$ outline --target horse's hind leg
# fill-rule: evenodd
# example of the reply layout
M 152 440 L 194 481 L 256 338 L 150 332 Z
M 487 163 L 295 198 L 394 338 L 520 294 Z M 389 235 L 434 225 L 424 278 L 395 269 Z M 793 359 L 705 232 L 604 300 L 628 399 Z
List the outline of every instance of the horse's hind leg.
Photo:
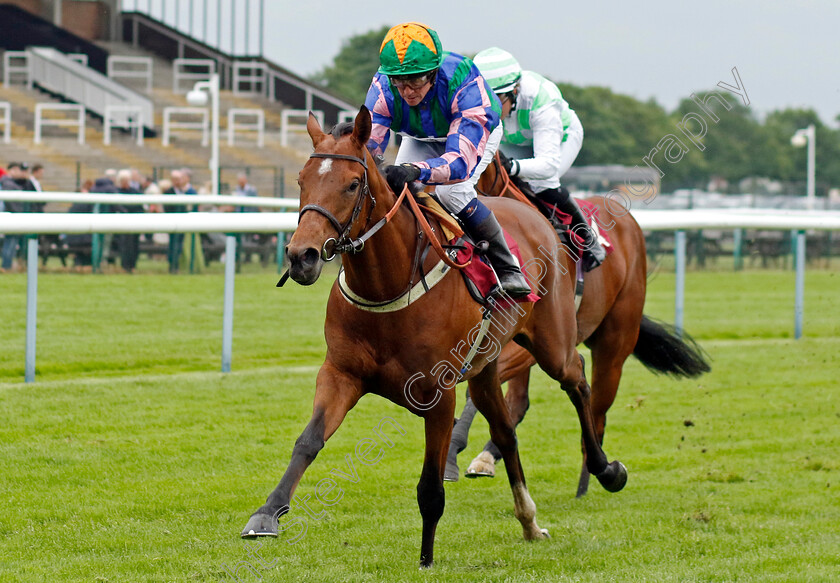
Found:
M 478 409 L 488 421 L 492 441 L 497 444 L 502 454 L 514 499 L 515 515 L 522 525 L 524 539 L 529 540 L 545 538 L 548 534 L 547 530 L 539 528 L 535 519 L 536 507 L 526 487 L 524 475 L 520 460 L 514 426 L 502 394 L 495 361 L 486 366 L 469 384 L 471 394 Z
M 258 509 L 251 517 L 241 534 L 243 538 L 278 535 L 278 519 L 289 511 L 291 499 L 298 484 L 305 471 L 323 447 L 326 441 L 337 429 L 347 413 L 355 404 L 361 396 L 361 385 L 358 380 L 341 373 L 326 363 L 319 370 L 312 416 L 309 423 L 295 443 L 291 460 L 279 484 L 269 496 L 265 504 Z
M 626 468 L 618 461 L 608 462 L 595 429 L 590 397 L 591 391 L 585 377 L 583 359 L 574 347 L 574 341 L 566 338 L 566 347 L 557 332 L 563 330 L 562 319 L 549 317 L 538 319 L 531 345 L 534 356 L 542 369 L 550 376 L 561 383 L 562 387 L 574 405 L 578 415 L 588 471 L 597 477 L 604 488 L 612 492 L 621 490 L 626 483 L 627 475 Z M 574 314 L 570 313 L 567 320 L 574 321 Z
M 530 366 L 523 371 L 508 380 L 505 401 L 515 427 L 523 420 L 529 406 L 528 392 L 530 375 Z M 480 454 L 474 458 L 464 474 L 468 477 L 495 477 L 495 465 L 502 457 L 500 450 L 490 439 Z M 529 364 L 533 362 L 529 358 Z
M 445 504 L 445 494 L 443 484 L 444 472 L 451 435 L 455 401 L 454 394 L 446 394 L 446 398 L 442 399 L 425 417 L 425 455 L 421 475 L 417 487 L 417 498 L 423 524 L 422 531 L 420 567 L 430 567 L 433 562 L 434 542 L 437 524 L 443 513 Z
M 595 432 L 599 442 L 603 447 L 607 413 L 614 401 L 618 390 L 624 364 L 633 351 L 638 337 L 638 325 L 641 320 L 641 309 L 633 308 L 638 315 L 614 308 L 591 337 L 585 342 L 592 352 L 592 387 L 591 406 Z M 582 442 L 583 462 L 576 496 L 581 497 L 587 493 L 590 474 L 587 468 L 586 449 Z M 635 306 L 641 306 L 643 302 L 637 301 Z

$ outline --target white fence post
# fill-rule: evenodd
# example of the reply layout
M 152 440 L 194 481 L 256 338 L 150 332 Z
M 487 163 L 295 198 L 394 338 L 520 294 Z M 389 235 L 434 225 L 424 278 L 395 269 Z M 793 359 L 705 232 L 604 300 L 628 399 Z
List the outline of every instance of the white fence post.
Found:
M 137 135 L 136 139 L 138 146 L 143 146 L 143 121 L 142 108 L 139 106 L 121 105 L 107 105 L 105 109 L 104 122 L 104 144 L 110 145 L 111 141 L 111 128 L 116 127 L 136 131 Z
M 5 86 L 9 86 L 12 80 L 12 75 L 25 75 L 24 84 L 31 88 L 30 84 L 29 63 L 29 56 L 27 51 L 5 51 L 3 59 L 3 67 L 4 71 L 3 80 Z M 18 61 L 22 61 L 23 65 L 17 64 L 12 64 L 13 59 Z
M 114 79 L 118 78 L 125 79 L 145 79 L 145 92 L 150 93 L 152 88 L 153 72 L 153 63 L 151 57 L 142 57 L 122 56 L 110 55 L 107 61 L 107 77 Z M 128 65 L 124 69 L 122 65 Z
M 0 110 L 4 110 L 4 114 L 2 118 L 0 118 L 0 123 L 3 123 L 4 127 L 3 138 L 3 142 L 7 144 L 11 142 L 11 105 L 7 102 L 0 102 Z
M 795 263 L 796 272 L 795 277 L 795 325 L 794 333 L 795 339 L 801 339 L 803 331 L 805 278 L 806 256 L 806 234 L 804 230 L 795 231 L 796 250 Z
M 211 59 L 195 59 L 177 58 L 173 60 L 173 93 L 185 93 L 191 90 L 195 82 L 200 81 L 209 81 L 215 71 L 215 61 Z M 185 88 L 180 87 L 183 80 L 191 81 L 189 87 Z M 193 69 L 204 69 L 196 73 Z
M 233 146 L 235 141 L 235 136 L 236 130 L 255 130 L 257 133 L 257 144 L 261 149 L 264 145 L 265 115 L 263 109 L 252 109 L 232 108 L 228 110 L 228 117 L 227 140 L 229 146 Z M 236 123 L 236 117 L 256 117 L 255 123 Z
M 163 111 L 163 135 L 162 142 L 164 146 L 169 146 L 171 130 L 184 129 L 200 129 L 202 132 L 202 138 L 201 145 L 205 146 L 209 145 L 209 113 L 207 108 L 189 107 L 166 107 Z M 201 121 L 174 121 L 171 119 L 172 115 L 183 115 L 200 116 Z
M 678 335 L 682 336 L 684 325 L 684 301 L 685 287 L 686 265 L 686 232 L 683 230 L 677 230 L 675 234 L 675 275 L 676 279 L 675 300 L 675 327 Z
M 78 128 L 78 136 L 77 140 L 80 145 L 84 144 L 85 122 L 85 110 L 82 105 L 74 104 L 37 103 L 35 110 L 35 130 L 34 143 L 40 144 L 42 140 L 42 126 L 74 126 Z M 44 118 L 42 114 L 46 111 L 68 111 L 77 113 L 77 119 L 65 118 Z
M 281 146 L 288 147 L 288 133 L 293 130 L 295 131 L 306 130 L 306 123 L 300 124 L 293 124 L 288 120 L 293 117 L 301 117 L 308 118 L 310 110 L 299 110 L 287 109 L 282 111 L 281 134 Z M 324 112 L 319 110 L 311 111 L 316 118 L 323 128 L 324 122 Z

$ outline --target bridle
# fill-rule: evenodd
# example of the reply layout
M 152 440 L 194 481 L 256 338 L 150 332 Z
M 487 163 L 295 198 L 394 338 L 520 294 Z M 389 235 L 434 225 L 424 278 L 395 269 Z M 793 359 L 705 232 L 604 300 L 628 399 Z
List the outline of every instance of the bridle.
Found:
M 299 219 L 307 210 L 315 211 L 327 218 L 338 233 L 338 237 L 326 239 L 321 250 L 321 258 L 325 261 L 331 261 L 336 255 L 346 253 L 359 253 L 364 249 L 365 243 L 393 218 L 406 196 L 414 215 L 435 251 L 443 261 L 453 268 L 461 269 L 469 265 L 469 260 L 463 264 L 456 263 L 449 255 L 434 235 L 434 231 L 425 218 L 417 202 L 410 194 L 410 189 L 405 186 L 392 207 L 373 227 L 367 229 L 376 201 L 369 187 L 367 163 L 365 159 L 350 155 L 326 153 L 313 153 L 309 158 L 324 158 L 349 160 L 361 164 L 365 170 L 363 183 L 360 187 L 352 215 L 344 225 L 328 210 L 316 204 L 307 204 L 300 210 Z M 366 195 L 372 200 L 362 235 L 355 239 L 349 238 L 349 232 L 359 215 Z M 328 251 L 328 244 L 333 243 L 332 249 Z
M 367 227 L 376 204 L 376 200 L 369 188 L 367 161 L 362 158 L 350 155 L 327 153 L 313 153 L 309 158 L 318 158 L 341 159 L 354 161 L 362 165 L 364 169 L 364 175 L 351 216 L 344 225 L 328 210 L 320 205 L 308 204 L 301 208 L 299 214 L 299 222 L 305 212 L 310 211 L 315 211 L 328 219 L 339 235 L 334 238 L 328 238 L 324 243 L 321 250 L 321 258 L 325 261 L 331 261 L 336 255 L 346 253 L 357 253 L 363 250 L 365 241 L 381 228 L 383 221 L 381 221 L 372 229 L 357 239 L 351 239 L 348 234 L 360 213 L 366 196 L 370 197 L 371 203 L 365 225 Z M 332 250 L 327 249 L 332 242 Z

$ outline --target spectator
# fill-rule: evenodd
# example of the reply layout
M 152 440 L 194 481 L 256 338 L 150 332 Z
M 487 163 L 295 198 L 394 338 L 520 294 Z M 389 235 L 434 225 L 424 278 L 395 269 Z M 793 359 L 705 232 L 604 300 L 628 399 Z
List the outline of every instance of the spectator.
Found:
M 35 163 L 32 167 L 29 179 L 33 186 L 35 191 L 42 192 L 41 179 L 42 181 L 45 171 L 44 166 L 39 163 Z
M 256 188 L 249 183 L 248 176 L 246 173 L 239 173 L 237 176 L 237 186 L 233 193 L 236 196 L 244 196 L 257 197 L 258 195 Z M 253 206 L 237 206 L 237 212 L 260 212 L 260 208 Z
M 18 179 L 25 176 L 20 163 L 12 162 L 7 165 L 7 171 L 0 179 L 0 190 L 9 191 L 18 191 L 22 189 L 18 183 Z M 21 236 L 6 234 L 4 239 L 2 251 L 2 262 L 0 269 L 4 272 L 13 268 L 14 262 Z M 24 203 L 12 201 L 7 201 L 5 205 L 6 212 L 24 212 Z
M 116 178 L 116 170 L 106 170 L 105 176 L 96 179 L 90 190 L 91 193 L 114 194 L 118 192 L 117 188 L 112 177 Z M 110 264 L 115 263 L 115 258 L 112 247 L 115 238 L 112 233 L 106 233 L 102 235 L 103 239 L 101 250 L 103 260 L 105 260 Z M 100 204 L 100 212 L 105 213 L 120 212 L 121 209 L 117 206 L 106 204 Z
M 122 268 L 128 273 L 133 273 L 136 266 L 139 253 L 139 234 L 133 233 L 126 233 L 118 236 L 118 243 L 120 250 Z M 142 193 L 132 186 L 132 171 L 127 169 L 119 171 L 117 175 L 117 189 L 120 194 L 138 195 Z M 120 205 L 119 210 L 126 213 L 143 213 L 143 205 Z
M 132 168 L 130 171 L 130 181 L 131 185 L 138 193 L 142 193 L 144 189 L 143 184 L 145 177 L 140 173 L 138 169 Z
M 189 169 L 184 168 L 179 170 L 172 170 L 171 175 L 172 189 L 164 194 L 180 194 L 193 195 L 197 194 L 195 190 L 190 183 L 191 173 Z M 168 259 L 170 273 L 178 273 L 180 266 L 180 262 L 184 247 L 184 233 L 171 233 L 169 239 Z M 164 205 L 164 212 L 175 212 L 182 213 L 188 211 L 187 205 L 177 204 L 179 205 Z M 190 247 L 191 252 L 195 249 L 195 242 L 192 237 Z M 195 268 L 195 260 L 191 263 Z M 198 246 L 200 249 L 200 239 Z
M 46 266 L 49 255 L 55 254 L 59 257 L 63 267 L 66 267 L 66 252 L 62 249 L 64 248 L 66 235 L 49 234 L 40 236 L 40 245 L 41 249 L 50 249 L 42 254 L 43 266 Z M 41 181 L 44 177 L 45 169 L 42 164 L 37 163 L 32 166 L 28 179 L 34 191 L 43 192 Z M 43 212 L 46 203 L 32 203 L 31 212 Z
M 88 234 L 70 234 L 66 236 L 66 242 L 69 247 L 74 250 L 74 271 L 84 271 L 89 269 L 92 264 L 92 235 Z M 89 203 L 77 203 L 72 204 L 69 210 L 70 213 L 92 213 L 94 205 Z M 93 181 L 87 179 L 80 188 L 80 192 L 85 193 L 89 193 L 94 185 Z

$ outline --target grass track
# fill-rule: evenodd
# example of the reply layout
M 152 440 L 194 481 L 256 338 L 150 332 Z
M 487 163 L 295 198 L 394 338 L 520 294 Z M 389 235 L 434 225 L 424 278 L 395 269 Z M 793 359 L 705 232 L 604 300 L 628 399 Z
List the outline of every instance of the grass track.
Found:
M 23 385 L 24 276 L 0 276 L 0 489 L 0 581 L 232 581 L 231 570 L 243 581 L 258 579 L 245 571 L 244 560 L 258 568 L 263 581 L 541 581 L 836 581 L 840 572 L 840 408 L 836 379 L 840 364 L 840 300 L 835 272 L 808 271 L 804 340 L 792 341 L 793 273 L 764 271 L 734 274 L 695 272 L 688 278 L 686 327 L 713 357 L 713 373 L 697 381 L 675 382 L 655 377 L 631 360 L 609 420 L 605 450 L 628 465 L 630 480 L 624 492 L 610 495 L 595 485 L 584 500 L 572 497 L 579 467 L 578 429 L 571 405 L 559 388 L 542 374 L 532 375 L 532 409 L 519 431 L 523 463 L 541 524 L 553 538 L 537 545 L 523 542 L 503 470 L 497 479 L 447 484 L 447 508 L 438 530 L 435 570 L 418 573 L 420 521 L 414 494 L 422 459 L 422 423 L 407 412 L 377 397 L 362 399 L 304 477 L 297 495 L 315 494 L 315 484 L 345 463 L 344 458 L 385 414 L 407 429 L 374 467 L 357 464 L 359 483 L 342 485 L 343 495 L 322 520 L 309 519 L 306 535 L 293 545 L 285 538 L 253 544 L 238 539 L 239 529 L 280 478 L 296 438 L 310 416 L 315 373 L 324 353 L 322 326 L 327 284 L 276 290 L 272 273 L 248 273 L 237 278 L 233 374 L 220 375 L 222 278 L 217 274 L 190 277 L 42 275 L 39 282 L 38 382 Z M 671 321 L 673 311 L 673 276 L 661 273 L 651 279 L 647 313 Z M 487 438 L 486 423 L 479 421 L 461 463 L 465 466 Z

